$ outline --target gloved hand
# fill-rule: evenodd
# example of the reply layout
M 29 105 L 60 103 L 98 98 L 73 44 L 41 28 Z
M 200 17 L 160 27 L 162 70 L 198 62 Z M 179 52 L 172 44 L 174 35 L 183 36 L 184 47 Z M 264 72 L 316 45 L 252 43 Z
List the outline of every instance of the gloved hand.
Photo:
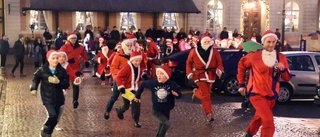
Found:
M 131 91 L 134 95 L 136 92 L 135 90 L 131 90 Z
M 49 83 L 58 84 L 60 83 L 60 80 L 58 78 L 58 76 L 57 78 L 54 74 L 54 76 L 49 76 L 48 79 Z
M 35 96 L 37 95 L 37 90 L 34 90 L 30 91 L 31 94 Z
M 144 80 L 148 80 L 148 76 L 147 73 L 142 73 L 141 79 L 142 78 Z
M 82 73 L 80 72 L 76 72 L 76 76 L 78 77 L 82 75 Z
M 90 65 L 90 63 L 89 62 L 85 62 L 85 66 L 87 69 Z
M 72 58 L 68 60 L 68 63 L 72 64 L 75 63 L 75 59 L 73 58 Z
M 119 89 L 120 93 L 125 94 L 125 88 L 121 88 Z

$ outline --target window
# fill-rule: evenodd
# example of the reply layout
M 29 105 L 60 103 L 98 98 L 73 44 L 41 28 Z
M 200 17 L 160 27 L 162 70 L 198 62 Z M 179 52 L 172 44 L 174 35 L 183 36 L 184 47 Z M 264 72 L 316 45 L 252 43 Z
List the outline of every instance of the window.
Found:
M 47 16 L 45 11 L 42 11 L 30 10 L 30 20 L 29 24 L 31 28 L 31 26 L 34 27 L 34 30 L 45 30 L 47 27 Z
M 223 13 L 223 7 L 221 2 L 217 0 L 212 0 L 208 3 L 207 8 L 207 28 L 214 31 L 222 31 L 222 27 Z
M 172 29 L 170 28 L 174 27 L 176 31 L 178 28 L 176 18 L 176 14 L 174 13 L 164 13 L 163 16 L 163 23 L 162 27 L 164 28 L 165 27 L 169 29 Z
M 285 9 L 286 14 L 285 19 L 285 32 L 298 32 L 299 20 L 299 7 L 297 3 L 295 2 L 288 2 L 287 4 L 286 2 Z
M 93 22 L 92 16 L 93 18 L 92 13 L 93 12 L 76 12 L 76 28 L 80 28 L 78 29 L 83 30 L 88 26 L 89 26 L 93 27 L 93 23 L 92 20 Z
M 123 30 L 127 30 L 129 29 L 136 30 L 136 27 L 134 22 L 134 18 L 136 17 L 134 13 L 128 12 L 122 12 L 120 13 L 121 17 L 121 23 L 120 27 L 121 25 L 120 29 Z
M 288 62 L 290 70 L 307 71 L 315 71 L 315 69 L 311 59 L 310 56 L 290 56 L 292 57 L 287 57 Z

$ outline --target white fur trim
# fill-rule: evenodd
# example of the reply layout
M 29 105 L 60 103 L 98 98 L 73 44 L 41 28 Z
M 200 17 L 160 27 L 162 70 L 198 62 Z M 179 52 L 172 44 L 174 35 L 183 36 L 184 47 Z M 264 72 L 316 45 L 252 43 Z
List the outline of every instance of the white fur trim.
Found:
M 128 60 L 128 63 L 131 69 L 131 88 L 130 86 L 129 90 L 136 90 L 137 92 L 138 88 L 138 83 L 140 79 L 140 75 L 141 69 L 140 71 L 140 66 L 138 66 L 138 73 L 137 78 L 138 79 L 134 80 L 135 76 L 134 78 L 134 71 L 133 66 Z
M 159 71 L 163 72 L 166 78 L 169 79 L 170 78 L 166 71 L 165 70 L 161 68 L 158 68 L 157 67 L 156 72 Z
M 82 79 L 80 77 L 76 77 L 73 83 L 76 85 L 80 85 L 82 83 Z M 78 83 L 75 81 L 79 80 L 79 82 Z
M 53 55 L 59 55 L 59 53 L 55 51 L 51 52 L 47 60 L 50 60 L 48 59 L 52 58 Z
M 130 41 L 132 42 L 137 41 L 137 38 L 131 38 Z
M 107 55 L 109 50 L 108 46 L 103 46 L 101 49 L 103 55 L 108 59 L 108 56 Z M 107 51 L 104 50 L 107 49 Z
M 102 76 L 100 74 L 96 72 L 95 75 L 100 78 Z
M 276 51 L 274 50 L 271 52 L 265 51 L 267 50 L 262 50 L 262 60 L 265 65 L 269 67 L 273 67 L 277 62 L 276 55 Z
M 152 41 L 147 39 L 147 40 L 145 41 L 150 42 Z
M 193 73 L 189 73 L 187 76 L 187 79 L 192 79 L 190 78 Z
M 120 85 L 119 87 L 118 85 L 118 90 L 122 89 L 120 88 L 125 88 L 125 86 L 124 85 Z
M 97 61 L 100 65 L 101 62 L 101 57 L 99 57 Z
M 277 35 L 273 33 L 267 33 L 269 34 L 265 34 L 261 39 L 262 42 L 264 42 L 264 39 L 267 37 L 271 36 L 275 38 L 277 40 L 278 40 Z
M 60 64 L 64 69 L 66 69 L 69 63 L 66 61 L 64 63 Z
M 139 56 L 130 57 L 130 61 L 134 60 L 135 59 L 142 59 L 142 56 L 141 55 L 137 55 Z
M 70 40 L 72 38 L 77 38 L 77 35 L 76 34 L 72 34 L 66 38 L 68 39 L 66 40 Z

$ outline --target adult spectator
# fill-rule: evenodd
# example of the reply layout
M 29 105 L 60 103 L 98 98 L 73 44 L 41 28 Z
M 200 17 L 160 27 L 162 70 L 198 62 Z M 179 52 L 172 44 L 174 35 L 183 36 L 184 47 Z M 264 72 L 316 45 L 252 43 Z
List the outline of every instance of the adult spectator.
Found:
M 111 39 L 118 41 L 120 40 L 120 34 L 116 27 L 117 26 L 113 26 L 113 29 L 110 34 L 111 35 Z
M 178 40 L 179 41 L 182 39 L 188 38 L 187 37 L 186 33 L 185 33 L 183 28 L 182 27 L 176 37 Z
M 51 48 L 51 43 L 47 41 L 52 39 L 52 37 L 51 33 L 50 33 L 48 28 L 46 28 L 44 33 L 43 34 L 44 39 L 45 37 L 47 48 L 48 46 L 48 50 L 52 49 Z
M 220 38 L 221 40 L 226 39 L 230 38 L 229 37 L 229 35 L 226 27 L 225 26 L 223 30 L 220 34 Z
M 87 36 L 85 35 L 90 34 L 90 38 L 93 39 L 94 39 L 94 36 L 92 30 L 92 26 L 91 25 L 87 25 L 86 28 L 86 32 L 85 30 L 84 36 Z
M 276 28 L 276 32 L 275 33 L 278 39 L 282 38 L 281 37 L 281 35 L 278 28 Z
M 14 47 L 13 48 L 14 54 L 15 64 L 11 72 L 11 76 L 14 77 L 15 77 L 14 73 L 16 69 L 19 65 L 20 63 L 20 77 L 24 77 L 27 75 L 23 74 L 24 64 L 24 57 L 25 51 L 24 42 L 25 38 L 24 35 L 20 34 L 19 35 L 19 39 L 14 43 Z
M 148 28 L 145 34 L 146 39 L 148 37 L 152 38 L 155 42 L 156 41 L 155 30 L 152 25 L 151 25 L 149 29 Z
M 141 29 L 137 29 L 139 30 L 135 33 L 135 37 L 138 39 L 143 39 L 144 37 L 143 33 L 142 33 Z
M 1 48 L 0 46 L 1 61 L 1 68 L 4 68 L 6 63 L 6 57 L 8 53 L 9 47 L 8 39 L 10 39 L 5 35 L 4 34 L 1 41 L 0 39 L 0 44 Z

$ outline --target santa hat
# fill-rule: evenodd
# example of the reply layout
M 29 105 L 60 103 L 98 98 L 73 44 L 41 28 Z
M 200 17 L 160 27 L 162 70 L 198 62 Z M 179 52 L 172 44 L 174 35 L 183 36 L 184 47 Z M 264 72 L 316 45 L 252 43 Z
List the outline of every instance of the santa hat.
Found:
M 172 47 L 173 46 L 172 42 L 168 41 L 166 43 L 167 46 L 171 46 Z
M 142 56 L 140 52 L 136 51 L 132 51 L 130 57 L 130 61 L 134 60 L 135 59 L 142 59 Z
M 170 39 L 166 39 L 166 42 L 172 42 L 172 40 Z
M 173 40 L 174 45 L 175 44 L 179 42 L 178 41 L 175 37 Z
M 127 38 L 131 40 L 132 42 L 137 41 L 137 39 L 134 34 L 127 32 L 126 35 L 127 33 Z
M 196 36 L 192 36 L 192 40 L 195 41 L 199 41 L 198 36 L 194 35 Z
M 100 41 L 104 41 L 104 38 L 103 37 L 99 37 L 98 41 L 99 39 L 99 43 Z
M 150 42 L 154 40 L 150 37 L 147 37 L 147 40 L 145 41 Z
M 160 71 L 164 73 L 165 77 L 168 79 L 170 79 L 172 73 L 170 68 L 168 66 L 164 65 L 161 66 L 156 69 L 156 71 Z
M 58 54 L 63 54 L 65 56 L 66 60 L 68 60 L 68 56 L 67 56 L 66 52 L 60 50 L 56 52 L 58 52 Z
M 201 45 L 203 45 L 204 41 L 209 40 L 207 41 L 212 41 L 212 39 L 208 36 L 206 36 L 202 38 L 201 41 Z
M 47 60 L 51 59 L 53 55 L 58 55 L 58 52 L 55 50 L 49 50 L 46 55 L 47 59 Z
M 263 42 L 265 38 L 271 36 L 275 38 L 277 40 L 278 40 L 277 35 L 273 32 L 271 30 L 267 30 L 263 35 L 261 39 L 262 43 Z
M 70 40 L 72 38 L 76 38 L 77 40 L 77 35 L 74 33 L 72 32 L 67 35 L 67 40 Z

